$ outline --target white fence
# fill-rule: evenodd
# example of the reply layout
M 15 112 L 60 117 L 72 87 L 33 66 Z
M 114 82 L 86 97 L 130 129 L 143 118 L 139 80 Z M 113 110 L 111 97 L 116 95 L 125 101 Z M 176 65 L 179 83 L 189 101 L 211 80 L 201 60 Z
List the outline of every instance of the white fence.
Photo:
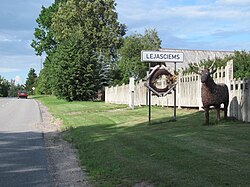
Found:
M 224 83 L 228 85 L 229 91 L 229 98 L 230 96 L 228 115 L 236 118 L 245 122 L 250 122 L 250 79 L 237 80 L 233 79 L 233 62 L 230 60 L 225 68 L 218 68 L 216 72 L 213 76 L 215 83 Z M 135 106 L 147 105 L 148 99 L 148 93 L 147 89 L 144 85 L 145 82 L 141 81 L 135 84 L 134 88 L 133 90 L 133 86 L 134 82 L 130 80 L 130 85 L 124 85 L 112 87 L 105 87 L 105 102 L 111 103 L 124 104 L 131 105 L 131 94 L 135 95 L 133 101 Z M 180 109 L 180 107 L 196 107 L 201 109 L 202 105 L 201 98 L 201 85 L 200 76 L 193 74 L 189 75 L 182 75 L 178 76 L 178 82 L 176 90 L 177 98 L 177 105 Z M 152 105 L 167 106 L 174 106 L 174 94 L 168 94 L 167 96 L 163 97 L 152 96 Z

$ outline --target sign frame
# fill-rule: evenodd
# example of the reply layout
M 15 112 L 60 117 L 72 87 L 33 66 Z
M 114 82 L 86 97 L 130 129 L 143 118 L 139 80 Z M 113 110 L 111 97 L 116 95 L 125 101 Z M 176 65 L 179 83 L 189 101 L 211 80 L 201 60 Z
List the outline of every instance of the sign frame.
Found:
M 164 63 L 166 63 L 171 62 L 169 63 L 174 63 L 174 70 L 176 73 L 176 63 L 183 63 L 184 61 L 184 53 L 182 52 L 164 51 L 154 51 L 142 50 L 141 53 L 141 62 L 148 62 L 149 66 L 149 71 L 148 71 L 150 74 L 151 66 L 151 62 Z M 150 87 L 149 82 L 149 79 L 147 84 L 146 82 L 145 86 L 148 88 L 148 102 L 149 110 L 148 114 L 149 120 L 149 125 L 151 122 L 151 91 L 157 93 L 154 89 Z M 176 96 L 176 91 L 175 86 L 176 88 L 177 83 L 170 89 L 174 91 L 174 108 L 173 121 L 176 121 L 176 100 L 177 94 Z M 169 93 L 167 91 L 166 93 L 162 95 L 163 94 L 157 96 L 166 96 L 164 95 Z M 149 74 L 148 77 L 149 78 Z

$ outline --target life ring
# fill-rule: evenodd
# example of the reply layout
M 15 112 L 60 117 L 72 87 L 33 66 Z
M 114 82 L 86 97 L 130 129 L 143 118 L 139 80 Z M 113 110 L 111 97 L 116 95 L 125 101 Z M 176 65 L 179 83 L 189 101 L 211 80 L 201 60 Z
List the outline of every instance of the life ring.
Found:
M 159 77 L 163 75 L 172 77 L 173 75 L 165 69 L 159 69 L 155 71 L 150 77 L 149 82 L 149 86 L 155 90 L 156 92 L 160 93 L 164 93 L 168 91 L 169 90 L 169 86 L 168 84 L 163 88 L 157 88 L 155 85 L 155 83 Z

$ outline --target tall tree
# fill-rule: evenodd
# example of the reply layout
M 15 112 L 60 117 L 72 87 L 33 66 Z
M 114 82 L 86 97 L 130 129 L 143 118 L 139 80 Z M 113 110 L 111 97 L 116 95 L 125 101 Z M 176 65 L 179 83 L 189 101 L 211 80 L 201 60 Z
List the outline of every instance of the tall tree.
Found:
M 52 19 L 54 14 L 58 11 L 59 5 L 60 3 L 64 3 L 67 1 L 65 0 L 55 0 L 55 2 L 50 6 L 48 8 L 42 7 L 42 9 L 39 15 L 39 16 L 36 20 L 38 27 L 36 28 L 35 29 L 34 35 L 35 39 L 33 39 L 31 45 L 34 49 L 37 55 L 41 56 L 43 54 L 41 53 L 46 53 L 48 55 L 53 52 L 57 44 L 57 43 L 54 38 L 54 34 L 52 30 L 51 29 Z
M 59 96 L 63 93 L 61 96 L 66 98 L 69 100 L 81 100 L 80 95 L 86 99 L 91 99 L 85 96 L 87 95 L 76 94 L 70 89 L 73 88 L 78 90 L 79 84 L 75 81 L 68 81 L 62 82 L 63 78 L 61 75 L 68 77 L 69 73 L 81 72 L 83 68 L 79 66 L 75 57 L 73 57 L 72 53 L 80 59 L 82 58 L 78 51 L 84 51 L 87 47 L 95 57 L 90 60 L 87 64 L 83 58 L 83 65 L 86 65 L 87 70 L 95 71 L 95 81 L 90 80 L 92 91 L 96 91 L 96 89 L 109 84 L 110 67 L 117 57 L 117 50 L 121 47 L 126 28 L 124 24 L 120 24 L 115 9 L 116 3 L 112 0 L 58 0 L 50 8 L 43 8 L 37 22 L 39 27 L 35 31 L 35 38 L 31 45 L 35 50 L 37 55 L 41 55 L 44 51 L 47 55 L 43 69 L 37 82 L 40 94 L 47 92 L 56 94 Z M 79 42 L 83 45 L 73 49 L 72 45 L 78 45 Z M 74 72 L 68 71 L 72 64 L 73 66 Z M 86 52 L 81 55 L 85 56 Z M 92 92 L 91 97 L 94 95 Z
M 133 34 L 129 36 L 127 36 L 124 40 L 124 44 L 120 50 L 120 59 L 118 63 L 118 71 L 120 71 L 122 79 L 120 81 L 116 80 L 115 83 L 119 82 L 120 84 L 123 83 L 128 83 L 129 79 L 129 77 L 133 77 L 138 80 L 144 78 L 148 69 L 148 67 L 146 63 L 142 63 L 141 60 L 141 51 L 144 50 L 159 50 L 161 46 L 161 41 L 156 30 L 154 29 L 146 29 L 144 35 L 140 34 Z
M 48 57 L 47 57 L 44 63 L 43 69 L 40 71 L 39 75 L 36 80 L 35 84 L 36 86 L 36 90 L 35 90 L 37 94 L 42 94 L 51 95 L 53 92 L 53 81 L 54 83 L 53 75 L 53 71 L 54 69 L 50 67 L 54 64 L 50 63 L 47 63 L 48 59 Z
M 9 87 L 8 96 L 12 97 L 16 97 L 18 92 L 18 86 L 15 85 L 15 80 L 11 80 L 9 83 L 10 86 Z
M 80 31 L 84 37 L 90 41 L 93 48 L 96 52 L 104 54 L 108 58 L 110 58 L 110 55 L 115 57 L 117 49 L 121 46 L 122 42 L 122 38 L 125 34 L 126 26 L 118 22 L 118 16 L 115 10 L 115 4 L 114 0 L 68 0 L 65 4 L 61 4 L 56 14 L 53 15 L 51 28 L 57 41 L 60 42 L 68 38 L 68 37 L 76 32 Z
M 69 101 L 78 100 L 90 100 L 94 98 L 97 91 L 99 87 L 98 81 L 100 80 L 98 72 L 97 63 L 97 57 L 90 44 L 89 45 L 89 41 L 84 38 L 79 34 L 71 35 L 66 41 L 65 39 L 57 49 L 53 56 L 53 60 L 55 61 L 54 67 L 55 93 L 56 95 Z
M 33 87 L 35 86 L 35 82 L 37 77 L 37 73 L 36 75 L 35 70 L 36 69 L 30 68 L 29 72 L 27 76 L 26 82 L 25 86 L 26 84 L 26 90 L 30 93 L 28 94 L 33 94 Z

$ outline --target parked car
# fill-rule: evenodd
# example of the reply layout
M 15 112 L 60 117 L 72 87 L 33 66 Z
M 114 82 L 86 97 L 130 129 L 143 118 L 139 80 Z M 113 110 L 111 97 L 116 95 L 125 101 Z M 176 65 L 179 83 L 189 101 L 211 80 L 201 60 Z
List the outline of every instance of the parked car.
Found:
M 28 96 L 28 95 L 26 91 L 24 90 L 19 90 L 18 93 L 18 98 L 26 98 L 27 100 Z

